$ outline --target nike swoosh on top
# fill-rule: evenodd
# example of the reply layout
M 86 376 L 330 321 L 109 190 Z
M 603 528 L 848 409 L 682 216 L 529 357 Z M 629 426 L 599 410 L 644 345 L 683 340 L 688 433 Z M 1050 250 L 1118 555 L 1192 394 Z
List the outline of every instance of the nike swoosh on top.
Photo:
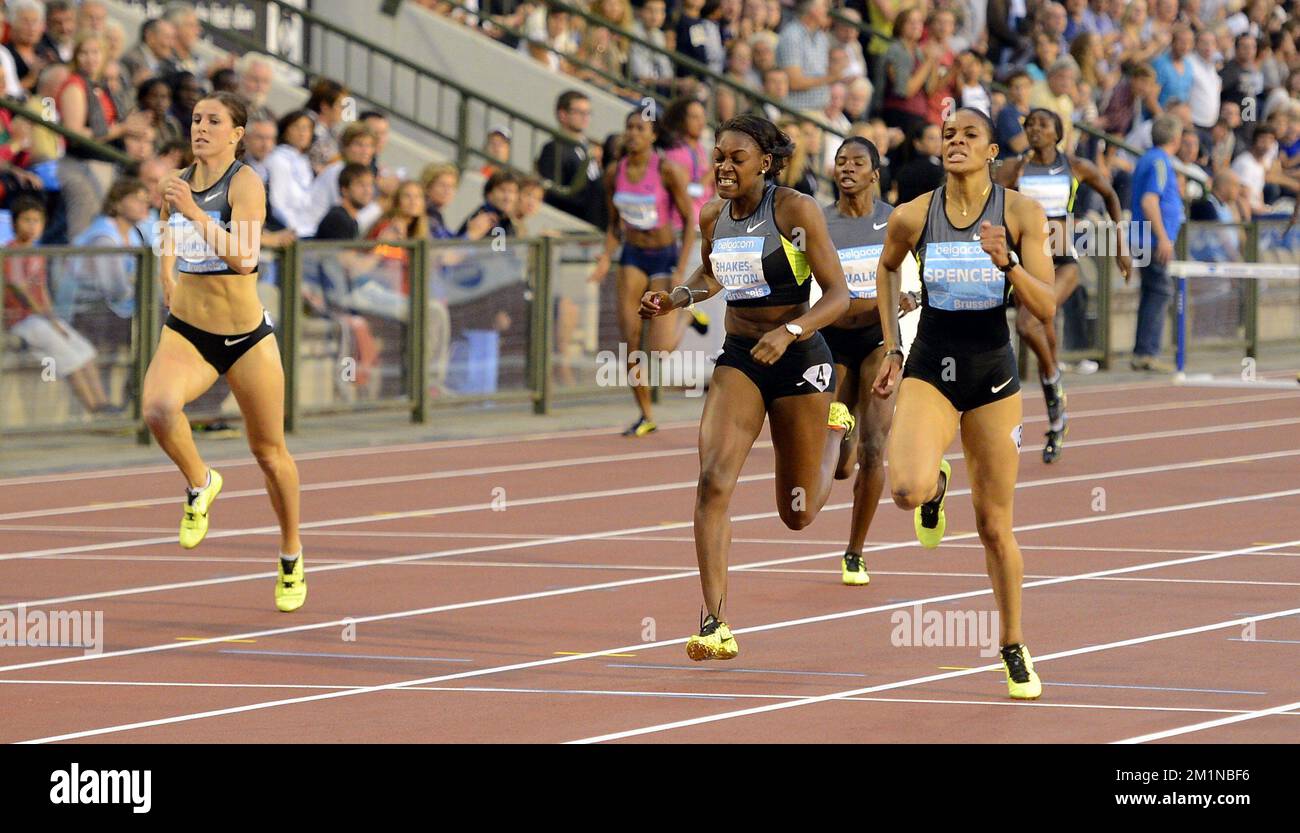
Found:
M 1059 168 L 1055 168 L 1049 169 L 1049 174 L 1058 174 L 1064 171 L 1064 166 Z
M 232 346 L 250 338 L 251 336 L 247 335 L 237 339 L 232 340 L 227 338 L 224 342 L 226 346 Z
M 994 387 L 991 389 L 993 393 L 997 393 L 1008 385 L 1013 379 L 1009 378 L 1003 383 Z
M 888 220 L 884 223 L 878 224 L 873 223 L 873 230 L 878 230 L 882 229 L 886 227 Z
M 215 192 L 208 195 L 203 198 L 203 202 L 209 202 L 216 198 L 216 197 L 220 196 L 220 192 Z
M 972 240 L 977 241 L 981 240 L 980 235 L 978 232 L 973 236 Z
M 747 226 L 746 231 L 751 234 L 754 231 L 766 222 L 766 219 L 762 219 L 756 224 Z

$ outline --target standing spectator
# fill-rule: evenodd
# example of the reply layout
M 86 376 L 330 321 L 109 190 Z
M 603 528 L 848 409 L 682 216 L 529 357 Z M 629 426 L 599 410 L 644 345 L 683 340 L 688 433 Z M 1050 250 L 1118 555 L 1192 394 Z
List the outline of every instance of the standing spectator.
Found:
M 1147 16 L 1147 3 L 1143 0 L 1132 0 L 1123 13 L 1118 44 L 1120 50 L 1119 57 L 1121 63 L 1147 64 L 1156 55 L 1165 48 L 1166 44 L 1152 34 L 1151 23 Z
M 675 48 L 678 53 L 706 65 L 713 72 L 720 74 L 725 70 L 726 55 L 719 26 L 711 17 L 715 17 L 718 9 L 718 0 L 683 0 L 682 11 L 675 28 Z M 679 77 L 693 77 L 697 74 L 679 64 L 677 72 Z
M 1023 131 L 1023 124 L 1031 107 L 1030 103 L 1033 87 L 1033 83 L 1028 73 L 1021 68 L 1011 74 L 1006 82 L 1009 92 L 1007 103 L 997 114 L 995 126 L 995 136 L 999 149 L 998 159 L 1004 159 L 1024 153 L 1028 148 L 1028 143 Z
M 74 50 L 74 69 L 57 95 L 57 106 L 64 126 L 71 131 L 103 143 L 113 142 L 128 132 L 141 130 L 150 123 L 150 117 L 138 111 L 121 120 L 102 82 L 103 50 L 101 38 L 92 35 L 80 37 Z M 69 141 L 64 158 L 59 162 L 59 174 L 67 214 L 68 236 L 73 238 L 87 227 L 100 208 L 113 176 L 113 164 L 99 159 L 95 153 Z
M 777 50 L 777 63 L 787 74 L 791 91 L 788 97 L 789 107 L 810 115 L 826 108 L 829 95 L 828 86 L 845 77 L 846 59 L 840 54 L 838 61 L 832 61 L 830 46 L 828 0 L 798 0 L 794 8 L 795 17 L 781 28 Z
M 269 171 L 265 162 L 276 145 L 277 136 L 276 123 L 268 119 L 254 119 L 250 117 L 247 124 L 243 140 L 244 154 L 241 160 L 255 171 L 266 186 L 269 178 Z
M 1027 41 L 1012 15 L 1012 9 L 1018 2 L 1022 17 L 1025 9 L 1025 3 L 1020 0 L 988 0 L 987 13 L 989 57 L 997 67 L 1001 67 L 1012 61 L 1027 49 Z
M 918 122 L 909 138 L 910 157 L 895 175 L 893 182 L 897 187 L 897 195 L 894 204 L 900 205 L 937 188 L 943 183 L 945 175 L 939 156 L 942 149 L 941 128 L 937 125 Z
M 953 82 L 950 88 L 950 93 L 959 107 L 968 107 L 978 110 L 986 115 L 992 116 L 992 102 L 990 92 L 983 82 L 984 64 L 978 55 L 972 51 L 965 51 L 957 59 L 957 71 L 953 75 Z
M 937 46 L 931 42 L 924 50 L 920 45 L 923 26 L 923 19 L 919 9 L 911 8 L 899 13 L 893 27 L 896 39 L 891 43 L 884 57 L 885 71 L 885 87 L 883 113 L 886 124 L 910 134 L 926 122 L 927 106 L 925 87 L 937 69 L 939 55 Z
M 763 91 L 764 95 L 776 102 L 783 104 L 787 100 L 789 93 L 789 81 L 785 70 L 772 66 L 763 73 Z M 773 104 L 763 103 L 762 108 L 762 115 L 770 121 L 776 122 L 782 118 L 782 110 Z
M 634 82 L 650 88 L 661 94 L 667 94 L 671 92 L 675 68 L 669 54 L 655 52 L 634 42 L 630 47 L 627 67 L 629 76 Z M 666 0 L 646 0 L 639 10 L 637 17 L 632 26 L 633 35 L 667 51 L 667 43 L 663 28 L 666 18 Z
M 313 119 L 307 110 L 297 110 L 283 116 L 277 125 L 277 145 L 267 158 L 265 163 L 269 176 L 269 200 L 272 216 L 285 228 L 291 229 L 301 238 L 311 237 L 319 224 L 322 213 L 313 197 L 312 186 L 315 176 L 308 153 L 313 141 Z
M 213 66 L 208 61 L 194 51 L 195 44 L 201 39 L 203 33 L 202 26 L 193 4 L 182 0 L 168 3 L 162 18 L 172 24 L 176 33 L 174 52 L 174 61 L 179 69 L 190 72 L 200 78 L 207 78 Z M 217 64 L 221 66 L 230 66 L 233 62 L 233 58 L 227 58 Z
M 1284 174 L 1279 176 L 1277 139 L 1272 126 L 1262 124 L 1254 132 L 1248 151 L 1237 156 L 1231 164 L 1231 169 L 1239 178 L 1244 196 L 1253 214 L 1267 213 L 1267 202 L 1266 185 L 1288 181 Z
M 1048 70 L 1046 82 L 1037 84 L 1031 94 L 1031 106 L 1045 108 L 1057 114 L 1061 119 L 1063 130 L 1061 149 L 1068 153 L 1073 153 L 1075 138 L 1073 126 L 1073 119 L 1078 91 L 1077 85 L 1078 69 L 1072 58 L 1064 57 L 1052 64 Z
M 128 75 L 127 83 L 134 86 L 151 76 L 167 77 L 179 69 L 174 60 L 176 37 L 175 27 L 164 19 L 149 19 L 142 24 L 140 32 L 140 41 L 136 47 L 122 57 L 121 63 Z
M 56 378 L 68 379 L 75 394 L 88 413 L 109 410 L 106 395 L 94 365 L 96 351 L 84 337 L 55 315 L 51 302 L 47 274 L 47 258 L 41 255 L 8 256 L 4 260 L 4 307 L 5 329 L 22 339 L 33 353 L 51 360 Z M 41 200 L 28 196 L 16 199 L 12 207 L 15 238 L 9 245 L 16 248 L 36 247 L 44 232 L 45 210 Z
M 1189 101 L 1194 78 L 1190 55 L 1193 44 L 1193 35 L 1190 28 L 1182 24 L 1175 24 L 1172 28 L 1172 37 L 1169 51 L 1157 57 L 1153 64 L 1160 87 L 1159 102 L 1162 107 L 1166 106 L 1169 99 L 1176 98 L 1182 101 Z
M 1179 148 L 1183 126 L 1176 116 L 1165 114 L 1155 119 L 1152 129 L 1153 147 L 1139 159 L 1134 175 L 1131 209 L 1133 220 L 1135 262 L 1149 259 L 1149 264 L 1140 268 L 1140 294 L 1134 350 L 1131 365 L 1133 369 L 1151 372 L 1170 373 L 1174 368 L 1157 358 L 1161 350 L 1167 307 L 1173 293 L 1166 266 L 1174 254 L 1174 244 L 1184 219 L 1183 204 L 1173 166 L 1172 154 Z
M 266 99 L 272 85 L 273 71 L 269 62 L 264 58 L 253 53 L 247 53 L 244 58 L 239 74 L 240 82 L 239 92 L 249 104 L 249 120 L 275 121 L 275 116 L 266 105 Z
M 11 0 L 7 7 L 9 26 L 9 38 L 6 47 L 14 63 L 16 76 L 22 88 L 29 93 L 35 88 L 40 70 L 47 64 L 61 62 L 58 53 L 43 41 L 45 30 L 45 5 L 37 0 Z
M 1157 116 L 1163 112 L 1158 102 L 1159 90 L 1154 69 L 1145 65 L 1133 65 L 1128 69 L 1125 79 L 1118 84 L 1099 119 L 1100 125 L 1107 132 L 1122 136 L 1128 135 L 1136 126 Z
M 194 108 L 205 92 L 199 79 L 193 74 L 187 71 L 179 71 L 169 76 L 172 94 L 172 114 L 182 130 L 182 138 L 188 146 Z
M 1222 83 L 1217 64 L 1217 47 L 1213 33 L 1206 28 L 1195 36 L 1196 51 L 1186 59 L 1190 67 L 1192 80 L 1187 98 L 1192 110 L 1193 123 L 1203 134 L 1207 134 L 1219 118 Z
M 184 138 L 187 133 L 171 110 L 172 104 L 171 86 L 162 78 L 151 78 L 141 83 L 136 93 L 136 101 L 140 111 L 148 116 L 155 130 L 159 147 L 171 141 Z
M 309 157 L 314 171 L 318 172 L 337 158 L 339 151 L 338 134 L 345 119 L 345 109 L 352 104 L 345 87 L 332 79 L 320 78 L 312 85 L 306 109 L 312 115 L 314 123 L 313 138 L 309 153 Z M 347 116 L 349 120 L 355 116 Z
M 103 0 L 81 0 L 77 13 L 77 19 L 76 30 L 80 32 L 87 32 L 103 36 L 109 20 L 107 5 Z
M 925 86 L 927 97 L 927 121 L 941 125 L 945 119 L 945 99 L 952 97 L 950 88 L 954 81 L 952 70 L 956 60 L 956 56 L 952 47 L 952 40 L 955 29 L 955 14 L 949 9 L 939 8 L 932 11 L 927 20 L 927 36 L 922 48 L 933 48 L 937 50 L 936 66 Z
M 1236 37 L 1234 57 L 1221 70 L 1222 85 L 1221 100 L 1225 102 L 1231 101 L 1237 103 L 1244 113 L 1249 106 L 1257 119 L 1261 116 L 1259 109 L 1262 103 L 1256 99 L 1264 90 L 1264 79 L 1257 60 L 1257 39 L 1249 34 L 1243 34 Z
M 865 78 L 867 74 L 867 64 L 859 38 L 859 30 L 853 23 L 861 23 L 861 14 L 852 7 L 840 8 L 840 16 L 845 20 L 833 19 L 831 31 L 834 46 L 844 49 L 846 56 L 843 75 L 847 78 Z
M 45 11 L 46 22 L 45 33 L 41 42 L 46 51 L 56 56 L 59 62 L 70 64 L 75 43 L 77 14 L 70 0 L 47 0 Z
M 794 150 L 778 177 L 778 183 L 813 197 L 817 196 L 818 186 L 816 176 L 816 169 L 818 162 L 809 132 L 805 128 L 805 124 L 788 117 L 778 121 L 778 128 L 788 135 L 794 144 Z
M 605 201 L 600 162 L 589 151 L 585 134 L 591 119 L 591 102 L 585 94 L 576 90 L 569 90 L 559 96 L 556 103 L 556 115 L 560 137 L 544 145 L 537 161 L 537 173 L 548 185 L 546 203 L 602 228 L 608 224 L 603 222 Z

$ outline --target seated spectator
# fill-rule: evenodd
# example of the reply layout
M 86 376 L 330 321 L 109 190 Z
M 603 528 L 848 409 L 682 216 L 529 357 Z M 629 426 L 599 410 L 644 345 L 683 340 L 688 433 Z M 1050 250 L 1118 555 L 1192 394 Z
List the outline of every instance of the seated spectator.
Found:
M 9 38 L 5 46 L 13 61 L 15 76 L 23 90 L 30 94 L 35 88 L 40 70 L 47 64 L 61 62 L 58 52 L 43 42 L 45 31 L 45 5 L 37 0 L 11 0 L 6 7 L 9 25 Z
M 518 197 L 519 183 L 516 177 L 508 171 L 497 171 L 487 181 L 484 186 L 484 203 L 467 217 L 458 231 L 458 236 L 466 237 L 474 220 L 479 217 L 489 216 L 494 218 L 489 230 L 493 236 L 515 237 L 515 232 L 512 217 Z
M 378 265 L 367 271 L 349 297 L 347 304 L 358 311 L 398 321 L 409 320 L 410 276 L 408 249 L 380 245 L 373 252 L 379 257 Z M 422 190 L 418 182 L 408 181 L 400 185 L 390 206 L 366 234 L 366 238 L 381 242 L 429 239 L 428 222 Z
M 378 111 L 367 111 L 361 114 L 359 120 L 369 126 L 375 137 L 375 157 L 371 164 L 372 170 L 376 176 L 376 186 L 380 200 L 389 200 L 406 176 L 406 168 L 393 168 L 383 163 L 382 158 L 390 136 L 390 124 L 387 116 Z
M 855 79 L 847 85 L 844 106 L 842 112 L 845 117 L 851 123 L 864 120 L 868 117 L 870 104 L 874 94 L 874 89 L 870 80 L 864 77 L 860 77 Z
M 74 69 L 59 92 L 56 101 L 63 125 L 69 130 L 102 143 L 114 142 L 129 132 L 142 130 L 151 123 L 149 117 L 138 111 L 122 120 L 102 83 L 103 49 L 101 40 L 95 36 L 82 36 L 74 49 Z M 86 228 L 99 210 L 113 177 L 113 165 L 100 159 L 96 153 L 69 142 L 58 168 L 67 217 L 67 237 L 74 238 Z
M 839 10 L 841 19 L 832 19 L 831 34 L 834 45 L 844 50 L 846 54 L 844 74 L 847 79 L 865 78 L 867 74 L 867 66 L 859 36 L 859 30 L 853 23 L 861 23 L 861 13 L 852 7 L 844 7 Z
M 939 156 L 942 148 L 941 132 L 938 125 L 921 123 L 915 128 L 910 138 L 910 156 L 894 176 L 893 183 L 897 190 L 896 198 L 888 201 L 895 205 L 901 205 L 937 188 L 943 183 L 945 175 Z
M 559 96 L 556 103 L 556 117 L 559 127 L 560 138 L 547 142 L 543 147 L 536 163 L 537 174 L 547 183 L 546 203 L 599 227 L 604 228 L 605 202 L 602 170 L 599 157 L 590 152 L 585 134 L 591 119 L 591 102 L 585 94 L 576 90 L 569 90 Z
M 1274 189 L 1267 186 L 1285 186 L 1294 192 L 1300 189 L 1300 183 L 1282 171 L 1278 158 L 1278 144 L 1273 128 L 1266 124 L 1256 128 L 1248 152 L 1240 154 L 1232 163 L 1231 168 L 1240 180 L 1245 198 L 1253 214 L 1268 213 L 1268 204 L 1276 198 Z
M 41 44 L 45 51 L 57 56 L 57 62 L 70 63 L 75 42 L 77 13 L 71 0 L 45 0 L 45 33 L 41 40 Z
M 1073 59 L 1067 56 L 1056 61 L 1049 67 L 1046 81 L 1035 85 L 1030 100 L 1031 106 L 1045 108 L 1057 114 L 1061 119 L 1064 133 L 1060 147 L 1068 153 L 1073 153 L 1076 139 L 1073 123 L 1076 105 L 1075 100 L 1078 95 L 1078 69 Z
M 72 321 L 80 326 L 84 320 L 95 323 L 101 304 L 124 325 L 108 343 L 130 344 L 130 320 L 135 312 L 136 270 L 137 258 L 132 255 L 116 256 L 94 255 L 75 259 L 72 271 L 77 277 L 72 281 L 61 281 L 57 293 L 60 297 L 59 308 L 77 310 Z M 125 177 L 113 182 L 105 199 L 102 213 L 94 219 L 88 228 L 73 240 L 73 245 L 87 247 L 139 247 L 150 245 L 142 226 L 149 221 L 152 209 L 148 189 L 140 179 Z M 102 331 L 105 326 L 92 324 L 83 328 L 89 332 Z M 64 290 L 64 283 L 71 284 L 71 290 Z
M 128 131 L 122 138 L 120 142 L 121 150 L 137 164 L 155 156 L 157 152 L 156 129 L 151 125 L 145 125 L 136 129 Z
M 314 121 L 306 110 L 295 110 L 282 117 L 277 126 L 277 147 L 266 157 L 265 165 L 268 172 L 269 201 L 273 217 L 285 228 L 291 229 L 301 238 L 307 238 L 314 234 L 323 213 L 313 198 L 312 186 L 315 176 L 308 154 L 313 140 Z
M 459 235 L 448 228 L 444 220 L 443 211 L 455 197 L 459 181 L 459 172 L 452 163 L 431 163 L 422 172 L 420 180 L 426 199 L 426 211 L 432 238 L 436 240 L 460 237 L 470 240 L 480 239 L 494 227 L 497 218 L 491 213 L 480 213 L 468 222 L 464 234 Z
M 1190 100 L 1194 76 L 1191 59 L 1193 36 L 1191 29 L 1184 25 L 1178 24 L 1173 27 L 1171 45 L 1168 51 L 1157 57 L 1153 63 L 1160 89 L 1159 102 L 1161 106 L 1167 106 L 1167 102 L 1174 98 L 1184 101 Z
M 669 55 L 651 50 L 634 42 L 630 44 L 627 67 L 629 77 L 637 83 L 664 95 L 671 94 L 674 75 L 674 65 Z M 668 47 L 663 26 L 666 19 L 666 9 L 665 0 L 646 0 L 639 10 L 631 30 L 634 35 L 666 51 Z
M 345 88 L 336 81 L 321 78 L 312 85 L 306 109 L 313 119 L 313 140 L 308 154 L 313 171 L 317 173 L 338 157 L 339 151 L 338 135 L 344 122 L 353 119 L 350 114 L 345 120 L 345 110 L 353 104 Z
M 1225 226 L 1248 222 L 1252 216 L 1249 202 L 1245 199 L 1237 175 L 1228 169 L 1224 169 L 1213 176 L 1211 192 L 1191 204 L 1190 217 L 1191 221 L 1209 222 Z M 1242 247 L 1244 230 L 1236 227 L 1189 229 L 1188 252 L 1192 259 L 1201 261 L 1242 262 Z
M 145 222 L 136 225 L 145 238 L 145 243 L 152 247 L 160 233 L 160 213 L 163 206 L 163 184 L 166 179 L 175 169 L 168 166 L 163 160 L 157 158 L 144 161 L 139 167 L 136 177 L 145 189 L 150 211 Z M 267 234 L 263 233 L 264 249 L 267 239 Z
M 104 0 L 81 0 L 77 13 L 77 31 L 83 31 L 95 34 L 103 35 L 105 28 L 110 22 L 108 16 L 108 9 Z
M 788 98 L 789 92 L 789 81 L 785 70 L 777 67 L 770 67 L 764 72 L 762 90 L 765 96 L 775 102 L 783 105 Z M 762 115 L 770 121 L 779 121 L 782 117 L 783 112 L 781 108 L 769 103 L 764 103 L 761 108 Z
M 254 53 L 247 53 L 244 57 L 239 73 L 240 93 L 249 104 L 249 121 L 260 120 L 275 121 L 275 115 L 266 107 L 266 99 L 273 81 L 273 69 L 267 59 Z
M 202 25 L 193 4 L 182 0 L 178 0 L 167 4 L 162 18 L 174 26 L 176 34 L 174 50 L 174 61 L 180 70 L 189 72 L 200 78 L 207 78 L 214 68 L 232 66 L 234 61 L 233 56 L 226 56 L 214 63 L 197 54 L 194 48 L 203 35 Z
M 529 17 L 525 28 L 526 40 L 519 45 L 519 49 L 531 55 L 533 59 L 545 65 L 553 72 L 571 73 L 572 66 L 566 58 L 575 54 L 578 48 L 578 37 L 568 11 L 558 6 L 539 6 Z
M 1149 121 L 1164 112 L 1159 103 L 1159 87 L 1154 69 L 1146 65 L 1131 65 L 1126 69 L 1124 79 L 1119 82 L 1099 117 L 1100 127 L 1111 134 L 1125 136 L 1136 126 L 1144 121 Z
M 242 161 L 256 172 L 266 186 L 269 178 L 269 172 L 266 166 L 267 159 L 277 143 L 277 132 L 275 122 L 266 119 L 250 117 L 242 142 L 244 150 Z
M 139 85 L 136 94 L 136 101 L 139 111 L 147 115 L 155 129 L 159 148 L 169 141 L 186 138 L 187 132 L 171 111 L 172 103 L 171 86 L 162 78 L 150 78 Z
M 818 185 L 816 175 L 817 158 L 811 131 L 807 129 L 809 123 L 802 123 L 789 118 L 778 121 L 778 127 L 789 136 L 795 146 L 793 154 L 787 161 L 778 178 L 778 183 L 814 197 L 817 196 Z
M 317 176 L 312 185 L 313 197 L 322 216 L 332 207 L 338 206 L 342 198 L 339 177 L 345 165 L 358 164 L 370 171 L 375 155 L 375 135 L 364 122 L 353 122 L 344 129 L 341 136 L 341 158 L 325 167 Z M 380 216 L 382 208 L 376 201 L 362 207 L 358 221 L 362 228 L 369 228 Z
M 486 138 L 484 153 L 492 162 L 485 163 L 480 169 L 480 173 L 485 177 L 490 177 L 502 165 L 508 166 L 511 158 L 511 133 L 509 129 L 504 127 L 496 127 L 491 130 Z
M 540 179 L 534 176 L 527 176 L 519 180 L 518 195 L 514 209 L 510 216 L 513 225 L 519 237 L 530 237 L 528 223 L 538 212 L 543 202 L 544 190 Z
M 958 107 L 967 107 L 975 109 L 992 117 L 992 105 L 990 92 L 983 82 L 984 64 L 978 55 L 970 50 L 959 54 L 956 63 L 957 69 L 948 76 L 950 82 L 944 89 L 944 97 L 952 99 Z
M 139 41 L 136 47 L 121 57 L 121 63 L 128 75 L 127 83 L 134 87 L 139 85 L 147 77 L 168 77 L 179 69 L 174 59 L 176 37 L 175 26 L 160 18 L 146 20 L 141 26 Z
M 887 125 L 899 128 L 910 134 L 920 124 L 924 124 L 927 116 L 927 101 L 925 87 L 938 70 L 939 47 L 931 41 L 924 50 L 920 45 L 923 23 L 921 12 L 914 8 L 899 12 L 892 27 L 896 38 L 890 45 L 884 57 L 885 81 L 883 115 Z
M 181 138 L 165 142 L 158 152 L 158 157 L 166 162 L 171 169 L 177 169 L 187 167 L 193 162 L 193 157 L 191 145 L 188 139 Z
M 239 94 L 240 83 L 238 73 L 234 70 L 230 68 L 221 68 L 212 73 L 211 78 L 211 87 L 213 92 L 227 92 Z
M 675 49 L 678 53 L 705 65 L 715 73 L 721 74 L 725 68 L 725 52 L 721 32 L 716 22 L 709 17 L 716 16 L 719 0 L 682 0 L 681 11 L 675 26 Z M 695 72 L 681 64 L 677 66 L 677 77 L 694 76 Z
M 94 363 L 97 353 L 91 344 L 67 323 L 56 316 L 52 306 L 47 275 L 47 259 L 39 254 L 4 257 L 4 307 L 5 329 L 22 340 L 30 352 L 50 362 L 49 367 L 58 379 L 67 379 L 85 410 L 92 414 L 115 410 L 109 404 Z M 24 248 L 36 246 L 44 231 L 46 217 L 43 203 L 37 199 L 26 197 L 14 201 L 12 208 L 15 237 L 9 247 Z
M 180 71 L 170 76 L 172 95 L 172 104 L 171 113 L 182 129 L 182 137 L 188 145 L 194 108 L 205 93 L 202 83 L 198 77 L 187 71 Z
M 28 169 L 33 162 L 31 147 L 33 132 L 31 121 L 21 116 L 22 110 L 15 114 L 7 110 L 0 110 L 0 178 L 0 202 L 7 203 L 18 194 L 26 191 L 33 192 L 43 191 L 45 186 L 41 177 Z

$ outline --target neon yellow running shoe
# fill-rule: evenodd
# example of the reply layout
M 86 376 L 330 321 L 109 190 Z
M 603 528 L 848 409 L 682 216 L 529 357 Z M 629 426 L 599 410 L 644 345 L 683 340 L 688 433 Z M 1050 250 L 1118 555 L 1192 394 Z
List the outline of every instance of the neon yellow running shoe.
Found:
M 707 334 L 711 321 L 710 316 L 703 311 L 696 308 L 693 305 L 686 308 L 691 317 L 690 325 L 695 331 L 701 335 Z
M 842 581 L 844 585 L 853 586 L 860 586 L 869 584 L 870 578 L 866 568 L 863 556 L 859 553 L 845 552 L 842 561 Z
M 686 647 L 687 655 L 691 660 L 700 661 L 711 659 L 728 660 L 737 656 L 739 651 L 737 642 L 726 624 L 720 621 L 710 613 L 702 624 L 700 633 L 689 638 Z
M 209 483 L 196 494 L 188 493 L 179 533 L 179 544 L 186 549 L 193 549 L 206 537 L 209 525 L 209 510 L 222 488 L 223 479 L 215 469 L 209 469 Z
M 630 437 L 640 438 L 657 431 L 657 424 L 649 420 L 642 416 L 627 429 L 623 432 L 623 436 Z
M 293 571 L 289 574 L 284 573 L 284 559 L 278 559 L 279 566 L 275 592 L 276 608 L 282 612 L 291 612 L 298 609 L 304 604 L 307 592 L 303 560 L 305 559 L 301 553 L 295 561 Z
M 843 403 L 837 401 L 831 403 L 828 420 L 828 427 L 838 430 L 843 430 L 846 434 L 850 433 L 854 430 L 856 423 L 855 419 L 847 406 Z
M 924 548 L 931 549 L 937 548 L 943 539 L 946 529 L 946 517 L 943 508 L 951 475 L 951 468 L 947 460 L 941 459 L 940 468 L 944 478 L 943 495 L 920 506 L 914 511 L 914 527 L 919 541 Z
M 1035 672 L 1030 652 L 1022 643 L 1001 647 L 1001 656 L 1007 680 L 1010 698 L 1020 700 L 1036 700 L 1041 696 L 1042 690 L 1041 681 Z

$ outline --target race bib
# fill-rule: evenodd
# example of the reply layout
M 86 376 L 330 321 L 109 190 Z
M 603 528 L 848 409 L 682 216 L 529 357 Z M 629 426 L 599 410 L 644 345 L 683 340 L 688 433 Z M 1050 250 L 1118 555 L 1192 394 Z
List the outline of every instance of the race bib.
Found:
M 851 298 L 862 299 L 872 299 L 877 296 L 876 279 L 877 264 L 884 244 L 839 249 L 838 254 L 850 293 Z
M 703 184 L 698 182 L 692 182 L 687 185 L 687 195 L 693 200 L 698 200 L 705 196 L 705 188 Z
M 1047 217 L 1061 217 L 1068 214 L 1071 191 L 1071 182 L 1069 174 L 1064 173 L 1057 175 L 1045 174 L 1027 175 L 1021 177 L 1019 189 L 1022 194 L 1035 200 L 1042 206 Z
M 822 363 L 810 367 L 805 370 L 803 374 L 803 378 L 820 392 L 824 392 L 830 384 L 832 369 L 830 363 Z
M 930 306 L 937 309 L 954 311 L 994 309 L 1004 304 L 1005 276 L 994 264 L 977 241 L 927 243 L 922 278 L 926 288 Z
M 229 266 L 213 252 L 195 224 L 181 214 L 171 214 L 167 221 L 171 229 L 176 258 L 180 261 L 184 271 L 195 272 L 229 271 Z M 217 211 L 207 211 L 208 216 L 220 224 L 221 214 Z
M 619 213 L 620 218 L 630 226 L 639 230 L 653 230 L 659 226 L 659 219 L 655 197 L 651 194 L 637 194 L 625 192 L 616 192 L 613 202 Z
M 763 276 L 762 266 L 764 237 L 729 237 L 714 241 L 710 259 L 715 279 L 723 286 L 725 301 L 745 300 L 766 297 L 773 291 Z

